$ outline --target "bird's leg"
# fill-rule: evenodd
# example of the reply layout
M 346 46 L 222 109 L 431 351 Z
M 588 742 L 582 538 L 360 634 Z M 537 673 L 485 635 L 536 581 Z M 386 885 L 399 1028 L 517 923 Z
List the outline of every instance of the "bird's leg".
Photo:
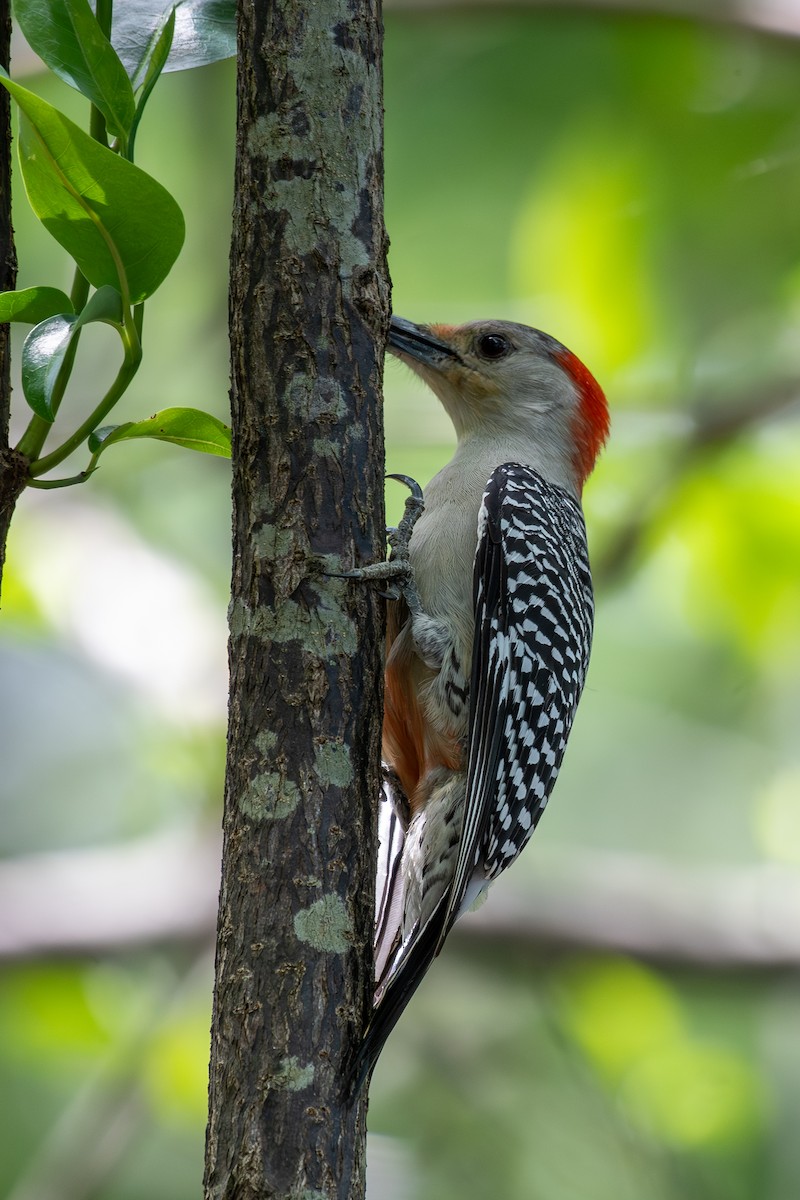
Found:
M 444 623 L 431 617 L 425 612 L 417 589 L 412 566 L 409 559 L 409 543 L 415 525 L 424 510 L 424 497 L 419 485 L 410 477 L 403 475 L 388 475 L 409 487 L 411 493 L 406 500 L 403 516 L 397 528 L 386 530 L 391 551 L 389 562 L 385 565 L 403 564 L 405 572 L 398 576 L 395 586 L 381 593 L 389 599 L 398 599 L 401 595 L 407 604 L 411 618 L 414 641 L 420 656 L 427 665 L 438 671 L 442 667 L 446 654 L 452 651 L 452 633 Z
M 406 500 L 403 515 L 397 527 L 387 529 L 387 538 L 390 548 L 389 560 L 337 574 L 336 577 L 371 583 L 376 582 L 387 584 L 378 594 L 389 600 L 404 599 L 410 614 L 414 642 L 420 658 L 433 670 L 440 671 L 447 655 L 454 659 L 454 670 L 457 675 L 458 667 L 453 644 L 453 632 L 445 623 L 428 615 L 424 609 L 417 587 L 409 554 L 409 546 L 414 527 L 424 510 L 424 494 L 418 483 L 410 477 L 398 473 L 386 476 L 404 483 L 411 493 Z
M 399 524 L 396 528 L 387 528 L 387 536 L 391 550 L 390 561 L 397 561 L 408 562 L 410 540 L 414 527 L 424 510 L 424 498 L 422 490 L 419 484 L 409 476 L 398 474 L 391 474 L 386 477 L 403 483 L 409 488 L 410 494 L 406 499 L 403 515 Z
M 335 577 L 370 583 L 376 582 L 387 583 L 388 587 L 380 593 L 387 599 L 396 600 L 403 596 L 412 615 L 423 611 L 414 579 L 413 569 L 409 557 L 409 545 L 414 526 L 424 510 L 424 500 L 421 486 L 409 476 L 395 474 L 386 476 L 404 483 L 410 489 L 410 495 L 406 500 L 403 515 L 397 527 L 387 529 L 387 538 L 390 548 L 390 559 L 345 572 L 335 573 Z

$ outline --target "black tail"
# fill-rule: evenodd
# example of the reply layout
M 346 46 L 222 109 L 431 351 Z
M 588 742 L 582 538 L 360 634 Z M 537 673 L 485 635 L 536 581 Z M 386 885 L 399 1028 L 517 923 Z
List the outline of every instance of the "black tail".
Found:
M 395 974 L 386 985 L 380 1000 L 370 1020 L 347 1078 L 346 1091 L 352 1099 L 358 1094 L 370 1077 L 386 1041 L 441 947 L 447 906 L 445 894 L 424 927 L 415 935 L 401 958 Z

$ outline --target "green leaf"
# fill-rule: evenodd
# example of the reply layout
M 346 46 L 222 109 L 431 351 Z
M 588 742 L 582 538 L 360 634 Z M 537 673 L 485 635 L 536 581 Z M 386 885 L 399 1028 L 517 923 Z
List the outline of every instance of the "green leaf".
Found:
M 118 290 L 109 286 L 104 286 L 96 291 L 91 297 L 79 315 L 76 328 L 94 322 L 102 322 L 110 324 L 118 328 L 122 328 L 124 320 L 123 305 L 122 298 Z
M 176 21 L 173 42 L 164 70 L 168 72 L 189 69 L 234 56 L 236 52 L 235 0 L 180 0 L 176 7 Z M 162 22 L 169 7 L 163 0 L 118 0 L 113 15 L 111 40 L 132 79 L 140 78 L 141 64 L 146 61 L 153 31 Z
M 175 26 L 175 10 L 171 9 L 162 19 L 162 23 L 153 32 L 151 40 L 152 49 L 148 48 L 148 57 L 142 62 L 141 79 L 138 74 L 134 81 L 134 87 L 142 88 L 137 102 L 135 115 L 131 125 L 128 142 L 127 157 L 132 160 L 136 133 L 146 104 L 153 89 L 165 66 L 172 42 Z
M 166 408 L 145 420 L 97 429 L 89 438 L 89 447 L 96 459 L 110 444 L 130 439 L 147 438 L 172 442 L 193 450 L 223 457 L 229 457 L 231 452 L 231 429 L 214 416 L 191 408 Z
M 51 317 L 37 325 L 29 334 L 24 343 L 21 358 L 21 376 L 24 395 L 33 412 L 50 423 L 55 419 L 51 404 L 53 388 L 70 341 L 78 321 L 77 316 L 60 314 Z
M 135 110 L 133 89 L 124 67 L 112 45 L 103 33 L 87 0 L 16 0 L 14 7 L 16 17 L 29 44 L 52 71 L 90 100 L 103 113 L 110 133 L 126 141 Z
M 73 307 L 70 298 L 59 289 L 41 286 L 37 286 L 18 291 L 11 291 L 0 293 L 0 322 L 23 322 L 37 324 L 52 316 L 62 313 L 67 314 L 72 313 Z
M 25 186 L 33 210 L 53 237 L 71 254 L 88 280 L 98 289 L 106 285 L 118 288 L 133 305 L 153 293 L 171 269 L 184 240 L 183 214 L 170 193 L 148 175 L 94 140 L 49 104 L 0 73 L 0 84 L 10 92 L 21 109 L 19 152 Z

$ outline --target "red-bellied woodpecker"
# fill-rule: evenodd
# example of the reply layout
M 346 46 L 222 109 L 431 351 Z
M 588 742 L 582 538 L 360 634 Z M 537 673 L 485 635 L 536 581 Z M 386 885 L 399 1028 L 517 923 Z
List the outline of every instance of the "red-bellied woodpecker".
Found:
M 580 499 L 582 487 L 608 434 L 608 410 L 601 388 L 574 355 L 552 337 L 520 324 L 486 320 L 457 327 L 418 325 L 393 317 L 388 347 L 429 384 L 453 421 L 459 442 L 454 456 L 425 489 L 424 500 L 392 539 L 394 562 L 353 575 L 399 579 L 398 595 L 389 603 L 383 752 L 388 771 L 382 823 L 376 923 L 376 1001 L 353 1074 L 361 1080 L 370 1072 L 387 1037 L 456 920 L 524 847 L 542 814 L 558 772 L 588 667 L 593 621 L 592 587 Z

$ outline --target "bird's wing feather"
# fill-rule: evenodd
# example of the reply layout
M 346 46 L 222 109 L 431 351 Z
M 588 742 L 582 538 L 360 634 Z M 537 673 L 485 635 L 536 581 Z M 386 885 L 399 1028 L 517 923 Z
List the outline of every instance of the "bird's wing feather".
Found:
M 459 854 L 440 935 L 440 946 L 456 918 L 474 898 L 473 877 L 489 881 L 517 857 L 539 820 L 556 779 L 585 677 L 591 644 L 593 603 L 584 524 L 580 506 L 563 490 L 548 484 L 531 467 L 507 462 L 496 469 L 487 483 L 480 512 L 474 574 L 475 627 L 471 681 L 466 800 Z

